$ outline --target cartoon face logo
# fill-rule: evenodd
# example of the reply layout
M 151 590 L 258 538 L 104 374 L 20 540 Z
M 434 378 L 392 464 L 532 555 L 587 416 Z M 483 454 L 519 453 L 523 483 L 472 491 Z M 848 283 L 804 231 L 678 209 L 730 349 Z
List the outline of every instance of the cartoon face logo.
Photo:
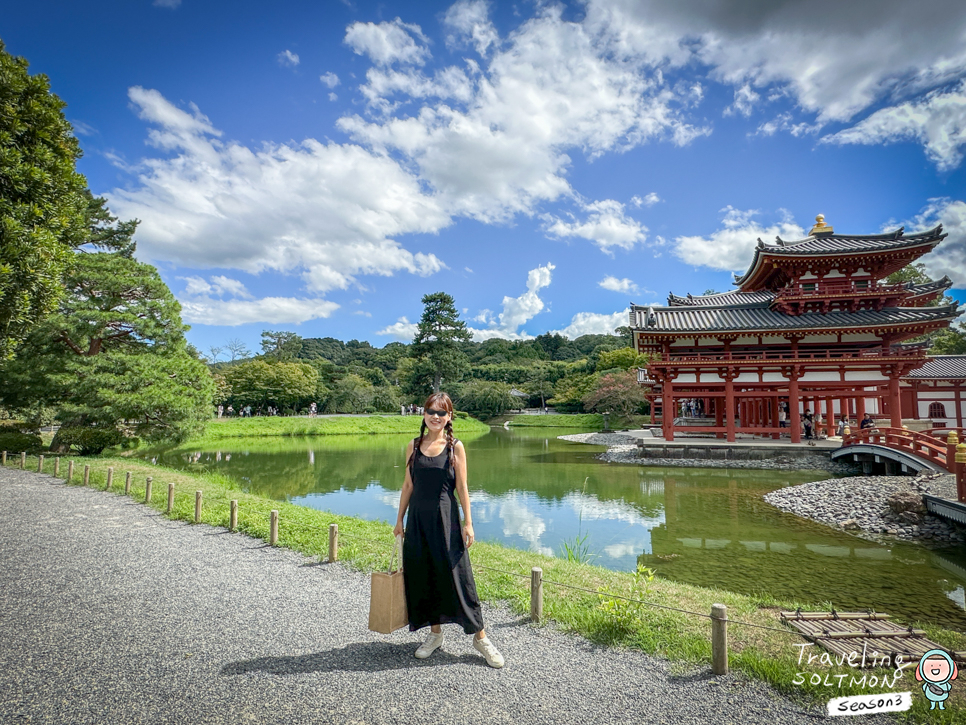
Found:
M 923 655 L 916 669 L 916 679 L 922 683 L 922 689 L 925 696 L 931 703 L 930 709 L 936 709 L 937 703 L 940 710 L 945 709 L 944 705 L 952 687 L 951 682 L 958 676 L 958 667 L 949 654 L 942 650 L 933 649 Z

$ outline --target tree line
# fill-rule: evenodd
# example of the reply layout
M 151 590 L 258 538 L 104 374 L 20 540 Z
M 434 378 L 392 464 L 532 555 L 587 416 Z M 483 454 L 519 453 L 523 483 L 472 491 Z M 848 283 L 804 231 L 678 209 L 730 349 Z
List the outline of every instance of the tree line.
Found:
M 646 403 L 637 381 L 636 369 L 647 361 L 630 347 L 630 328 L 617 328 L 613 334 L 588 334 L 572 340 L 557 333 L 547 333 L 528 340 L 491 339 L 474 343 L 451 298 L 445 291 L 423 296 L 424 311 L 412 343 L 392 342 L 379 349 L 364 341 L 331 338 L 302 338 L 291 332 L 266 330 L 262 334 L 262 353 L 222 362 L 213 355 L 208 356 L 217 387 L 216 402 L 236 410 L 250 406 L 254 411 L 267 411 L 270 407 L 285 413 L 304 413 L 314 401 L 322 413 L 398 412 L 401 406 L 421 403 L 429 393 L 443 389 L 451 395 L 459 409 L 479 417 L 494 417 L 514 408 L 552 406 L 560 412 L 614 411 L 629 414 L 645 411 Z

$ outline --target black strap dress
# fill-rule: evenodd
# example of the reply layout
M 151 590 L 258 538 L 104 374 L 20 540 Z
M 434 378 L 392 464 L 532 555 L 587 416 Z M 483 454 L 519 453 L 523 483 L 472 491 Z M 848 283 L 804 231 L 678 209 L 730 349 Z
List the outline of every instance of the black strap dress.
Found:
M 435 457 L 427 457 L 419 450 L 418 439 L 414 442 L 415 455 L 411 471 L 413 489 L 409 503 L 403 550 L 404 576 L 410 631 L 415 631 L 429 625 L 451 623 L 460 624 L 468 635 L 484 630 L 482 615 L 468 554 L 463 540 L 458 507 L 455 496 L 455 471 L 450 465 L 448 447 Z

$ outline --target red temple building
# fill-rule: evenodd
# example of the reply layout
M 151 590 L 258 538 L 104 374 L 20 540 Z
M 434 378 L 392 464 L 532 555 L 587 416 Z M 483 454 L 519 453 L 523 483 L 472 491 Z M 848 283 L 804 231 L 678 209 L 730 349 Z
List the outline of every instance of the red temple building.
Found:
M 748 271 L 735 277 L 736 289 L 725 293 L 680 297 L 670 294 L 667 306 L 631 306 L 630 323 L 638 351 L 652 357 L 642 381 L 650 386 L 651 409 L 660 411 L 665 440 L 673 440 L 675 432 L 703 432 L 734 442 L 736 432 L 776 437 L 786 432 L 796 444 L 803 437 L 802 417 L 806 412 L 832 436 L 841 417 L 855 422 L 870 414 L 889 417 L 892 426 L 901 427 L 900 380 L 927 363 L 926 344 L 909 341 L 949 325 L 958 314 L 958 305 L 928 306 L 952 285 L 948 278 L 924 285 L 883 283 L 883 279 L 928 253 L 946 237 L 941 227 L 907 236 L 902 228 L 882 235 L 836 235 L 820 214 L 807 239 L 766 244 L 760 238 Z

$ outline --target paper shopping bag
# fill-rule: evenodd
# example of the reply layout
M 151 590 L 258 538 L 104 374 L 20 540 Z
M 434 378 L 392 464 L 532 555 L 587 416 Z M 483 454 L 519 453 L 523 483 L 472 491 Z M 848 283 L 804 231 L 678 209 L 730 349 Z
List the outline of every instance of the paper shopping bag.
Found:
M 371 590 L 368 629 L 386 635 L 409 624 L 405 595 L 404 578 L 401 561 L 402 536 L 397 539 L 387 572 L 374 572 L 371 576 Z M 392 566 L 398 551 L 400 568 L 394 571 Z

